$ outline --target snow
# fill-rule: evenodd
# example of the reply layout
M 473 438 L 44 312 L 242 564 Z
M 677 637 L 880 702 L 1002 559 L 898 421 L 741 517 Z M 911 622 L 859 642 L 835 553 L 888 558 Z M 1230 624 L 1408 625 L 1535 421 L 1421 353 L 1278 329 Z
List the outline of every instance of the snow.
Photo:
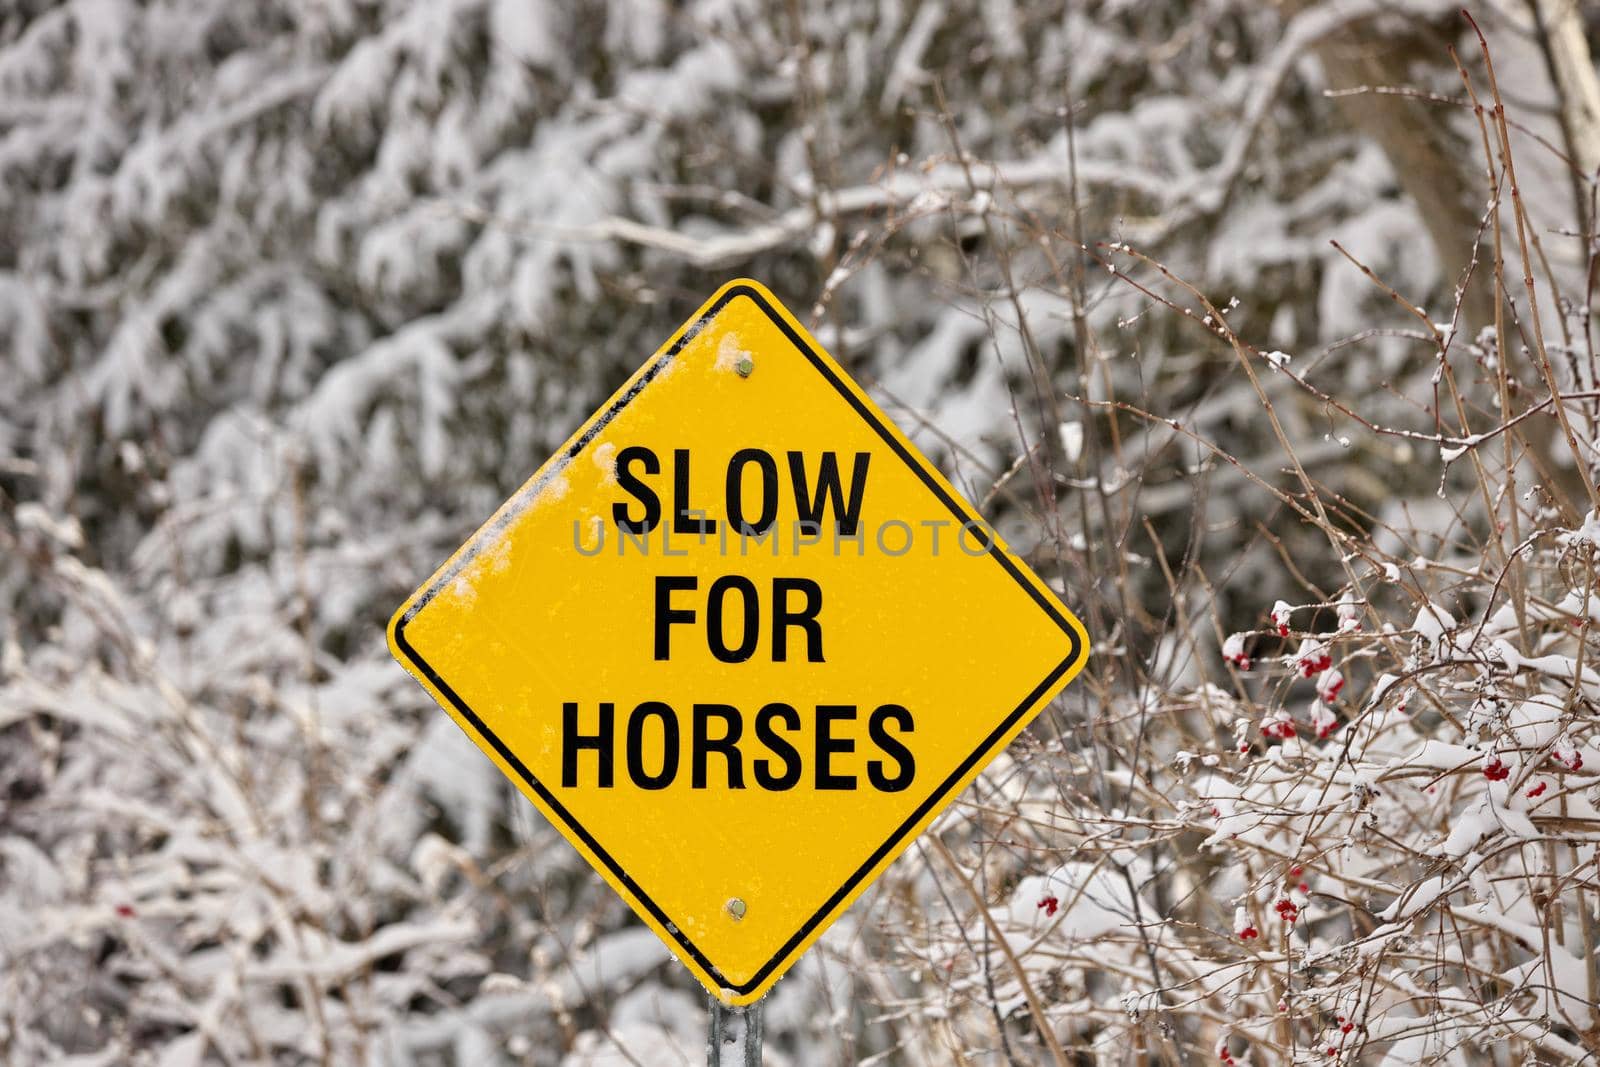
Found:
M 262 11 L 208 0 L 24 3 L 0 23 L 0 672 L 0 936 L 7 962 L 5 1048 L 18 1063 L 696 1064 L 705 1058 L 704 997 L 631 911 L 387 656 L 387 613 L 578 427 L 720 281 L 743 273 L 769 281 L 881 406 L 1094 631 L 1087 671 L 934 824 L 971 890 L 918 838 L 768 998 L 768 1063 L 1052 1062 L 1044 1035 L 1109 1064 L 1160 1035 L 1163 1057 L 1267 1064 L 1321 1051 L 1336 1013 L 1358 1018 L 1371 1062 L 1578 1061 L 1587 1017 L 1581 900 L 1593 896 L 1600 746 L 1588 708 L 1600 695 L 1595 557 L 1600 527 L 1548 408 L 1526 294 L 1517 295 L 1508 353 L 1460 279 L 1447 191 L 1484 203 L 1482 160 L 1430 184 L 1372 136 L 1377 91 L 1343 92 L 1340 59 L 1410 16 L 1443 28 L 1482 93 L 1477 42 L 1449 4 L 1355 0 L 1206 21 L 1163 1 L 1038 10 L 1006 0 L 842 4 L 766 12 L 719 0 L 608 0 L 590 10 L 512 0 L 331 0 Z M 1548 67 L 1520 15 L 1478 11 L 1498 52 L 1527 220 L 1545 239 L 1534 271 L 1540 327 L 1579 436 L 1591 423 L 1586 264 L 1573 211 Z M 1371 82 L 1458 95 L 1462 83 L 1442 42 Z M 613 443 L 540 485 L 542 504 L 615 479 Z M 891 701 L 904 670 L 940 668 L 886 642 L 877 689 L 838 699 Z M 724 344 L 705 354 L 726 371 L 774 357 Z M 1504 195 L 1505 277 L 1526 274 Z M 622 646 L 650 620 L 624 611 L 610 621 Z M 870 623 L 830 588 L 828 617 Z M 1078 240 L 1112 268 L 1079 274 Z M 1522 421 L 1501 426 L 1500 374 Z M 1500 445 L 1530 451 L 1509 481 Z M 792 447 L 777 419 L 759 446 Z M 997 693 L 1020 666 L 991 661 Z M 1494 274 L 1487 232 L 1474 277 Z M 1216 335 L 1235 330 L 1251 369 Z
M 1483 758 L 1483 754 L 1475 749 L 1431 739 L 1422 743 L 1421 747 L 1391 762 L 1390 767 L 1426 768 L 1441 771 L 1452 771 L 1478 764 Z
M 1519 748 L 1529 751 L 1540 750 L 1554 741 L 1560 734 L 1560 723 L 1563 717 L 1563 707 L 1552 697 L 1535 697 L 1514 706 L 1507 718 L 1507 725 Z
M 1081 422 L 1075 421 L 1069 421 L 1061 424 L 1058 428 L 1059 435 L 1066 461 L 1070 464 L 1076 464 L 1081 456 L 1083 445 L 1083 426 Z
M 1109 933 L 1125 929 L 1138 918 L 1138 908 L 1125 882 L 1109 870 L 1082 863 L 1067 863 L 1041 876 L 1028 876 L 1021 880 L 1011 894 L 1009 906 L 1003 914 L 1010 928 L 1053 939 L 1093 940 Z M 1039 907 L 1039 900 L 1052 896 L 1072 906 L 1052 917 Z
M 1453 629 L 1456 625 L 1454 617 L 1439 605 L 1430 603 L 1423 606 L 1419 611 L 1411 628 L 1430 643 L 1436 643 L 1446 630 Z
M 1233 633 L 1226 638 L 1222 647 L 1223 658 L 1243 670 L 1248 670 L 1251 664 L 1246 648 L 1247 635 L 1243 633 Z
M 563 65 L 562 27 L 553 24 L 558 9 L 553 6 L 520 2 L 516 0 L 494 0 L 490 14 L 493 39 L 497 45 L 506 49 L 522 63 L 559 70 Z
M 82 528 L 74 517 L 57 518 L 39 504 L 32 502 L 23 502 L 16 507 L 15 520 L 20 529 L 33 531 L 69 549 L 77 549 L 83 546 Z
M 1474 434 L 1458 440 L 1450 445 L 1440 444 L 1440 453 L 1442 461 L 1447 464 L 1452 462 L 1487 439 L 1486 435 L 1480 434 Z
M 1578 529 L 1565 532 L 1561 535 L 1563 543 L 1571 547 L 1581 546 L 1600 547 L 1600 511 L 1590 510 L 1585 514 L 1582 525 Z
M 1442 846 L 1442 854 L 1454 858 L 1459 858 L 1476 849 L 1483 839 L 1497 830 L 1498 825 L 1488 804 L 1480 804 L 1470 809 L 1454 821 L 1447 838 Z M 1425 897 L 1412 909 L 1412 913 L 1425 910 L 1435 897 Z M 1384 918 L 1393 918 L 1391 914 Z

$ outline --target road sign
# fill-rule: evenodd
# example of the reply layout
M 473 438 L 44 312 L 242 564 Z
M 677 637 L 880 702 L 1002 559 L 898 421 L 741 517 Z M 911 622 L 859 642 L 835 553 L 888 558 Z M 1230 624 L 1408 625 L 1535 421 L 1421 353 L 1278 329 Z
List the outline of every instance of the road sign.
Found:
M 391 650 L 456 721 L 715 995 L 730 1006 L 755 1002 L 908 844 L 1071 679 L 1088 655 L 1084 629 L 784 307 L 759 284 L 739 280 L 724 287 L 403 605 L 389 626 Z

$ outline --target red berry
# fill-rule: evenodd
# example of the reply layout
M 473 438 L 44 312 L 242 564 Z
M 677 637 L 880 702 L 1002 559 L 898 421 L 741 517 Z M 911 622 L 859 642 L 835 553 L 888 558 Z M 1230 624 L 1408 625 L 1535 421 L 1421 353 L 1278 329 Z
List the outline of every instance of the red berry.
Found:
M 1053 895 L 1048 895 L 1039 900 L 1037 907 L 1045 910 L 1047 917 L 1054 916 L 1059 908 L 1059 899 Z
M 1233 664 L 1241 671 L 1249 671 L 1253 663 L 1246 649 L 1247 637 L 1242 633 L 1234 633 L 1225 640 L 1222 649 L 1223 656 L 1226 661 Z
M 1266 723 L 1260 728 L 1264 737 L 1277 738 L 1285 740 L 1295 737 L 1297 732 L 1295 724 L 1290 718 L 1280 718 Z
M 1509 777 L 1510 771 L 1509 767 L 1501 761 L 1498 756 L 1491 756 L 1483 769 L 1484 776 L 1491 781 L 1501 781 Z
M 126 918 L 133 918 L 136 914 L 135 909 L 130 905 L 124 903 L 116 905 L 114 910 L 119 917 Z
M 1547 788 L 1547 783 L 1542 781 L 1525 792 L 1527 798 L 1537 798 L 1546 792 Z
M 1310 678 L 1328 669 L 1331 665 L 1331 657 L 1324 653 L 1319 653 L 1304 657 L 1298 661 L 1299 672 L 1302 678 Z

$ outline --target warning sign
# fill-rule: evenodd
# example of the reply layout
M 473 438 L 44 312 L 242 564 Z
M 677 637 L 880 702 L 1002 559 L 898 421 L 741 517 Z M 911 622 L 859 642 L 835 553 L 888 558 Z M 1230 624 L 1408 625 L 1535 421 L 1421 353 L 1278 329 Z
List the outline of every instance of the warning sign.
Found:
M 392 652 L 713 993 L 732 1006 L 757 1000 L 899 853 L 1078 672 L 1089 650 L 1082 626 L 784 308 L 759 284 L 740 280 L 724 287 L 398 611 L 389 628 Z

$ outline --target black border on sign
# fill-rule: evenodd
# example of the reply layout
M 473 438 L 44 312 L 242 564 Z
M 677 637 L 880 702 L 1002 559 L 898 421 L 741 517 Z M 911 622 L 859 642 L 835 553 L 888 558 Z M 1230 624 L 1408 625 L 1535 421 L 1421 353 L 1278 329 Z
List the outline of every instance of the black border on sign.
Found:
M 1077 662 L 1083 650 L 1081 638 L 1053 603 L 1032 584 L 991 535 L 988 552 L 1070 638 L 1070 652 L 983 741 L 852 874 L 747 982 L 726 986 L 739 994 L 751 993 L 906 836 L 995 745 L 1048 688 Z M 519 494 L 519 505 L 532 498 L 594 439 L 726 305 L 741 295 L 752 300 L 963 525 L 973 518 L 934 477 L 919 456 L 914 456 L 755 288 L 736 284 L 684 330 L 626 394 L 616 400 L 546 473 Z M 406 640 L 404 628 L 480 550 L 476 544 L 429 586 L 392 628 L 396 646 L 527 784 L 674 939 L 707 973 L 725 981 L 720 971 L 633 879 Z M 508 508 L 490 530 L 507 526 L 521 507 Z M 480 546 L 490 539 L 474 537 Z

